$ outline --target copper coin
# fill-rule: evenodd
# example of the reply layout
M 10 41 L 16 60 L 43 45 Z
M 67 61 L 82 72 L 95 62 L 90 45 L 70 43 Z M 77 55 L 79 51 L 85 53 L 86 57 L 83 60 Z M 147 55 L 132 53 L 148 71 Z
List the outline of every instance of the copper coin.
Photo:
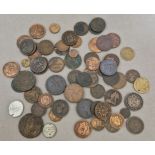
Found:
M 53 104 L 54 99 L 53 99 L 52 95 L 48 94 L 49 93 L 45 93 L 41 95 L 40 95 L 38 99 L 38 102 L 40 105 L 41 106 L 44 108 L 48 108 L 52 106 Z
M 19 72 L 20 71 L 20 67 L 18 63 L 14 62 L 9 62 L 5 64 L 4 64 L 3 68 L 3 72 L 6 77 L 12 78 L 16 76 Z
M 133 83 L 134 83 L 135 80 L 140 77 L 140 73 L 134 69 L 130 69 L 132 70 L 128 70 L 126 73 L 126 78 L 128 82 Z
M 41 56 L 41 53 L 37 52 L 39 51 L 37 50 L 31 55 L 27 57 L 31 60 L 29 61 L 31 61 L 36 58 Z
M 98 53 L 91 52 L 87 53 L 84 57 L 84 61 L 86 64 L 86 60 L 90 57 L 97 57 L 95 58 L 99 59 L 99 56 L 96 54 Z
M 22 35 L 17 38 L 17 42 L 16 42 L 18 49 L 20 47 L 20 43 L 25 39 L 32 39 L 30 36 L 26 35 Z
M 75 49 L 71 49 L 69 52 L 69 56 L 73 58 L 77 57 L 79 52 Z
M 56 23 L 52 23 L 49 27 L 50 32 L 56 34 L 54 33 L 58 33 L 59 32 L 61 28 L 59 24 Z
M 120 62 L 119 57 L 117 55 L 113 54 L 108 54 L 104 57 L 104 61 L 105 60 L 109 59 L 115 61 L 117 65 L 118 66 Z
M 32 38 L 37 39 L 43 38 L 45 35 L 46 31 L 43 25 L 39 24 L 36 24 L 32 25 L 29 29 L 29 33 Z
M 70 102 L 75 103 L 79 102 L 83 97 L 84 93 L 84 91 L 82 87 L 80 85 L 76 84 L 71 84 L 67 86 L 64 93 L 65 98 Z
M 97 118 L 92 118 L 91 122 L 90 123 L 92 128 L 98 131 L 102 131 L 100 130 L 104 129 L 104 125 L 103 121 Z
M 90 51 L 98 53 L 99 52 L 101 52 L 101 50 L 97 48 L 96 44 L 97 38 L 96 36 L 94 39 L 93 37 L 90 41 L 89 40 L 88 47 L 90 50 Z
M 99 68 L 100 62 L 100 60 L 95 57 L 90 57 L 86 59 L 86 65 L 87 69 L 89 69 L 91 71 L 95 71 Z
M 119 46 L 121 41 L 120 36 L 118 34 L 114 33 L 109 33 L 108 36 L 110 36 L 112 41 L 112 48 L 115 48 Z
M 53 114 L 52 110 L 50 110 L 49 114 L 48 112 L 48 117 L 49 117 L 51 121 L 56 122 L 60 121 L 62 118 L 63 117 L 59 117 Z
M 89 122 L 85 120 L 83 120 L 76 122 L 76 124 L 74 126 L 74 131 L 77 136 L 81 138 L 85 138 L 89 136 L 91 133 L 91 128 Z
M 82 44 L 82 38 L 79 36 L 77 36 L 77 40 L 76 44 L 71 47 L 76 48 L 77 48 L 81 46 Z
M 65 52 L 69 50 L 69 46 L 68 46 L 65 44 L 64 43 L 61 39 L 60 41 L 59 41 L 55 44 L 55 48 L 59 51 L 61 52 Z

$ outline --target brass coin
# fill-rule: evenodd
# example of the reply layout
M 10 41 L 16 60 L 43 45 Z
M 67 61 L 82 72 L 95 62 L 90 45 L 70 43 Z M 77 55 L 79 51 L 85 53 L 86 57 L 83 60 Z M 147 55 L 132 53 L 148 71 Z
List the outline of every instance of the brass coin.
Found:
M 90 123 L 92 128 L 98 131 L 100 131 L 104 128 L 104 124 L 103 121 L 97 118 L 92 118 L 92 119 Z
M 78 102 L 83 98 L 84 92 L 83 88 L 79 85 L 74 83 L 69 85 L 68 85 L 65 90 L 64 95 L 66 99 L 70 102 L 74 103 Z
M 12 78 L 16 76 L 19 72 L 20 71 L 20 67 L 18 63 L 14 62 L 10 62 L 6 63 L 3 67 L 3 72 L 6 77 Z
M 59 32 L 61 28 L 59 24 L 56 23 L 52 23 L 49 27 L 50 32 L 56 34 L 54 33 L 58 33 Z
M 143 93 L 141 94 L 146 93 L 150 90 L 150 85 L 148 79 L 147 79 L 143 77 L 139 77 L 141 78 L 137 78 L 134 83 L 134 89 L 139 93 Z
M 61 52 L 65 52 L 69 50 L 69 46 L 68 46 L 65 44 L 64 43 L 61 39 L 60 41 L 59 41 L 55 44 L 55 48 L 59 51 Z
M 49 117 L 51 121 L 56 122 L 60 121 L 62 118 L 63 117 L 59 117 L 53 114 L 52 110 L 50 110 L 49 114 L 48 112 L 48 117 Z
M 90 50 L 90 51 L 98 53 L 99 52 L 101 52 L 101 50 L 97 48 L 96 44 L 97 38 L 96 36 L 94 39 L 93 37 L 90 41 L 89 40 L 88 47 Z
M 79 52 L 75 49 L 71 49 L 69 52 L 69 56 L 73 58 L 76 58 L 77 57 Z
M 23 60 L 22 58 L 21 63 L 24 68 L 28 68 L 30 65 L 30 60 L 26 58 L 24 59 Z
M 76 122 L 76 124 L 74 126 L 74 131 L 77 136 L 81 138 L 85 138 L 89 136 L 91 133 L 91 128 L 89 122 L 85 120 L 83 120 Z
M 81 46 L 82 44 L 82 38 L 79 36 L 77 36 L 77 40 L 76 44 L 71 47 L 76 48 L 77 48 Z
M 121 48 L 120 55 L 124 60 L 128 61 L 132 60 L 135 56 L 135 53 L 133 49 L 129 47 L 124 47 L 122 50 Z
M 100 62 L 100 60 L 95 57 L 88 57 L 90 58 L 86 59 L 86 65 L 87 69 L 89 69 L 91 71 L 95 71 L 99 68 Z

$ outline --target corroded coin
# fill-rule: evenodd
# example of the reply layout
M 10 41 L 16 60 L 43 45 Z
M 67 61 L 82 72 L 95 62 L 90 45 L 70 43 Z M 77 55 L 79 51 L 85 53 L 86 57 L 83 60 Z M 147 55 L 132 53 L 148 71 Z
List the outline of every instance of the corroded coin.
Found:
M 78 51 L 75 49 L 71 49 L 69 52 L 69 56 L 73 58 L 77 57 L 78 55 Z
M 90 51 L 98 53 L 99 52 L 101 52 L 101 50 L 97 48 L 96 44 L 97 38 L 96 36 L 94 39 L 93 37 L 90 41 L 89 40 L 88 47 L 90 50 Z
M 90 57 L 97 57 L 95 58 L 99 59 L 99 55 L 98 57 L 97 53 L 93 52 L 91 52 L 87 53 L 84 57 L 84 61 L 86 64 L 86 60 Z
M 139 93 L 147 93 L 150 89 L 150 85 L 148 79 L 147 79 L 143 77 L 141 77 L 137 78 L 134 82 L 134 89 Z
M 34 103 L 38 102 L 38 100 L 39 96 L 43 93 L 42 92 L 40 88 L 35 86 L 35 87 L 28 91 L 24 92 L 24 96 L 25 100 L 29 102 L 30 103 Z
M 72 70 L 72 71 L 68 73 L 67 78 L 70 84 L 71 83 L 77 83 L 77 77 L 80 71 L 78 70 Z
M 56 126 L 52 123 L 48 123 L 44 125 L 43 130 L 43 135 L 47 138 L 51 138 L 55 136 L 57 131 L 57 130 Z
M 108 54 L 104 57 L 104 61 L 105 60 L 109 59 L 115 61 L 117 65 L 118 66 L 120 62 L 119 57 L 117 55 L 113 54 Z
M 96 101 L 92 103 L 90 109 L 90 110 L 93 116 L 94 115 L 95 117 L 95 107 L 98 102 L 99 102 L 101 101 Z
M 112 48 L 115 48 L 119 46 L 121 41 L 120 36 L 118 34 L 114 33 L 109 33 L 108 36 L 110 36 L 112 41 Z
M 60 41 L 59 41 L 55 44 L 55 48 L 59 51 L 61 52 L 65 52 L 69 50 L 69 46 L 68 46 L 65 44 L 64 43 L 61 39 Z
M 131 113 L 129 109 L 127 108 L 122 108 L 120 111 L 120 113 L 125 119 L 130 117 Z
M 139 94 L 135 93 L 130 93 L 127 95 L 126 96 L 124 100 L 124 104 L 127 105 L 125 106 L 131 110 L 136 111 L 142 108 L 143 104 L 143 100 L 141 96 Z
M 61 28 L 59 24 L 56 23 L 52 23 L 49 27 L 50 32 L 55 34 L 59 32 Z
M 133 116 L 129 118 L 126 123 L 126 127 L 129 132 L 135 134 L 140 134 L 144 129 L 144 125 L 143 121 L 139 118 L 135 116 Z
M 32 38 L 37 39 L 43 38 L 45 35 L 46 31 L 43 25 L 39 24 L 36 24 L 32 25 L 29 29 L 29 33 Z
M 112 89 L 108 90 L 105 94 L 105 102 L 111 105 L 112 106 L 117 106 L 121 103 L 122 99 L 122 96 L 120 92 L 116 90 Z
M 18 126 L 20 132 L 24 137 L 29 138 L 34 138 L 38 136 L 40 136 L 38 135 L 42 132 L 43 126 L 43 121 L 41 117 L 38 117 L 34 115 L 29 113 L 29 114 L 24 115 L 20 120 Z
M 84 120 L 81 120 L 77 122 L 76 123 L 74 126 L 74 131 L 77 136 L 81 138 L 85 138 L 89 136 L 91 133 L 91 127 L 88 121 Z
M 135 56 L 135 53 L 133 49 L 129 47 L 125 47 L 123 48 L 122 48 L 120 52 L 120 56 L 125 60 L 128 61 L 132 60 Z
M 117 129 L 111 126 L 110 121 L 109 120 L 105 122 L 104 125 L 108 132 L 109 131 L 111 133 L 115 133 L 119 131 L 118 127 Z
M 41 57 L 41 55 L 37 50 L 31 55 L 27 57 L 31 60 L 29 61 L 31 61 L 36 58 L 39 57 Z
M 50 110 L 49 114 L 48 112 L 48 117 L 49 117 L 51 121 L 56 122 L 60 121 L 62 118 L 63 117 L 59 117 L 53 114 L 52 110 Z
M 24 59 L 23 60 L 22 58 L 21 63 L 24 68 L 28 68 L 30 65 L 30 60 L 26 58 Z
M 134 83 L 135 80 L 140 77 L 140 73 L 134 69 L 130 69 L 132 70 L 128 70 L 126 73 L 126 78 L 128 82 L 133 83 Z
M 48 65 L 49 69 L 54 72 L 57 73 L 63 70 L 65 65 L 65 63 L 63 59 L 59 57 L 53 57 L 49 60 Z
M 77 36 L 77 40 L 76 44 L 71 47 L 76 48 L 77 48 L 81 46 L 83 41 L 82 42 L 82 38 L 79 36 Z
M 14 62 L 9 62 L 5 64 L 4 63 L 3 70 L 3 74 L 7 77 L 12 78 L 16 76 L 19 72 L 20 71 L 20 67 L 18 63 Z
M 100 130 L 104 129 L 104 125 L 103 121 L 97 118 L 92 118 L 91 122 L 90 123 L 92 128 L 98 131 L 102 131 Z
M 21 41 L 22 41 L 26 39 L 32 39 L 30 36 L 26 35 L 22 35 L 17 38 L 17 42 L 16 42 L 18 49 L 20 46 Z
M 24 92 L 29 90 L 33 88 L 36 82 L 36 79 L 32 72 L 28 71 L 20 71 L 17 75 L 12 81 L 11 85 L 14 91 L 19 92 Z
M 71 84 L 67 86 L 64 93 L 65 98 L 70 102 L 75 103 L 79 102 L 83 97 L 84 93 L 84 91 L 82 87 L 80 85 L 76 84 Z
M 54 76 L 50 76 L 46 81 L 46 87 L 47 91 L 53 95 L 59 95 L 63 93 L 66 87 L 66 82 L 64 78 L 62 76 L 58 75 L 52 75 Z
M 86 68 L 91 71 L 95 71 L 99 68 L 100 62 L 100 60 L 98 58 L 94 57 L 90 57 L 86 59 Z

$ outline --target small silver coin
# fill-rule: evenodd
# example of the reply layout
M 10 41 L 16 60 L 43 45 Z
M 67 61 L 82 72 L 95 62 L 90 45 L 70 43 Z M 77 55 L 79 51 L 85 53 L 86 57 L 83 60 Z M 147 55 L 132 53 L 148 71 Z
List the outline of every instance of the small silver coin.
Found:
M 48 123 L 44 125 L 43 130 L 43 135 L 47 138 L 51 138 L 55 136 L 57 131 L 57 129 L 55 125 L 51 123 Z

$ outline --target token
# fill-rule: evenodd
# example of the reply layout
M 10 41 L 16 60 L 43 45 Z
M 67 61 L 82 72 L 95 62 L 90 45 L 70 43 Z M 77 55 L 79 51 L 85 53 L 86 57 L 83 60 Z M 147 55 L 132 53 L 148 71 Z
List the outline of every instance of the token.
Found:
M 122 99 L 122 96 L 120 92 L 116 90 L 112 89 L 108 90 L 105 94 L 105 102 L 111 105 L 112 106 L 117 106 L 121 103 Z
M 134 82 L 134 89 L 139 93 L 143 93 L 141 94 L 146 93 L 150 90 L 150 85 L 148 79 L 147 79 L 143 77 L 141 77 L 137 78 Z
M 84 96 L 84 92 L 83 88 L 79 85 L 74 83 L 75 84 L 71 84 L 66 87 L 64 94 L 65 98 L 70 102 L 75 103 L 79 102 L 83 97 Z
M 65 63 L 63 59 L 59 57 L 53 57 L 49 60 L 48 65 L 49 69 L 54 72 L 57 73 L 63 70 L 65 65 Z
M 41 55 L 37 50 L 31 55 L 27 57 L 31 60 L 29 61 L 31 61 L 36 58 L 39 57 L 41 57 Z
M 91 122 L 90 123 L 92 128 L 98 131 L 102 131 L 100 130 L 104 129 L 104 125 L 103 121 L 97 118 L 92 118 Z
M 20 46 L 21 41 L 22 41 L 26 39 L 32 39 L 30 36 L 26 35 L 22 35 L 17 38 L 17 42 L 16 42 L 18 49 Z
M 126 123 L 126 127 L 129 132 L 135 134 L 140 134 L 144 129 L 144 125 L 143 121 L 139 118 L 135 116 L 133 116 L 129 118 Z
M 86 60 L 90 57 L 97 57 L 95 58 L 99 59 L 99 57 L 96 53 L 92 52 L 87 53 L 84 57 L 84 61 L 86 64 Z
M 34 138 L 38 136 L 39 136 L 42 131 L 43 127 L 43 121 L 41 117 L 38 117 L 30 113 L 29 113 L 25 115 L 20 119 L 18 126 L 20 132 L 24 137 L 29 138 Z
M 69 52 L 69 56 L 73 58 L 77 57 L 78 55 L 78 51 L 75 49 L 71 49 Z
M 126 96 L 124 100 L 124 103 L 128 109 L 135 111 L 136 111 L 142 108 L 143 104 L 143 100 L 141 96 L 139 94 L 135 93 L 130 93 L 127 95 Z
M 23 60 L 22 58 L 21 63 L 24 68 L 28 68 L 30 65 L 30 60 L 26 58 L 24 59 Z
M 77 83 L 77 77 L 80 71 L 78 70 L 73 70 L 69 72 L 67 76 L 67 78 L 70 84 L 71 83 Z
M 59 32 L 61 28 L 59 24 L 56 23 L 52 23 L 49 27 L 50 32 L 55 34 Z
M 37 39 L 43 38 L 45 35 L 46 31 L 43 25 L 39 24 L 36 24 L 32 25 L 29 29 L 29 33 L 32 38 Z
M 86 59 L 86 65 L 87 69 L 91 71 L 95 71 L 99 68 L 100 62 L 100 60 L 95 57 L 90 57 Z
M 32 72 L 28 71 L 20 71 L 17 75 L 12 81 L 11 85 L 14 91 L 19 92 L 24 92 L 29 90 L 33 88 L 36 82 L 36 79 Z
M 122 48 L 120 52 L 120 56 L 125 60 L 127 61 L 131 61 L 135 56 L 135 53 L 133 49 L 129 47 L 125 47 L 123 48 Z
M 59 51 L 61 52 L 65 52 L 69 50 L 69 46 L 66 45 L 66 43 L 65 45 L 61 39 L 60 41 L 59 41 L 55 44 L 55 48 Z
M 104 125 L 108 132 L 109 131 L 111 133 L 115 133 L 119 131 L 118 127 L 117 129 L 111 126 L 110 121 L 109 123 L 109 119 L 108 121 L 104 123 Z
M 52 110 L 50 110 L 49 114 L 48 112 L 48 117 L 49 117 L 51 121 L 56 122 L 60 121 L 62 118 L 63 117 L 59 117 L 53 114 Z
M 96 44 L 97 38 L 96 36 L 94 39 L 93 37 L 90 41 L 89 40 L 88 47 L 90 50 L 90 51 L 98 53 L 99 52 L 101 52 L 101 50 L 97 48 Z
M 47 91 L 53 95 L 59 95 L 63 93 L 66 87 L 66 82 L 64 78 L 62 76 L 58 75 L 52 75 L 54 76 L 50 76 L 46 81 L 46 87 Z
M 79 36 L 77 36 L 77 40 L 76 44 L 71 47 L 76 48 L 77 48 L 81 46 L 82 44 L 82 38 Z
M 114 33 L 109 33 L 108 36 L 110 36 L 112 41 L 112 48 L 115 48 L 119 46 L 121 41 L 120 36 L 118 34 Z
M 9 115 L 15 118 L 21 116 L 23 112 L 24 108 L 24 106 L 22 102 L 23 101 L 16 100 L 14 101 L 12 101 L 9 105 Z
M 130 117 L 131 113 L 129 109 L 127 108 L 122 108 L 120 111 L 120 113 L 124 118 L 125 119 Z
M 112 60 L 116 62 L 117 66 L 119 66 L 120 61 L 118 56 L 114 54 L 107 54 L 104 58 L 104 60 L 108 60 L 108 59 Z
M 55 136 L 57 131 L 57 130 L 56 126 L 52 123 L 48 123 L 44 125 L 43 130 L 43 135 L 47 138 L 51 138 Z
M 76 109 L 76 110 L 79 116 L 83 118 L 87 119 L 92 117 L 92 114 L 90 110 L 91 104 L 94 102 L 89 99 L 83 99 L 77 104 Z
M 74 126 L 74 131 L 77 136 L 81 138 L 85 138 L 89 136 L 91 133 L 91 127 L 88 121 L 84 120 L 81 120 L 77 122 L 76 123 Z
M 131 83 L 134 83 L 135 80 L 140 77 L 140 73 L 137 71 L 133 69 L 127 71 L 125 76 L 126 76 L 127 81 Z
M 7 77 L 12 78 L 16 76 L 19 72 L 20 71 L 20 67 L 18 63 L 14 62 L 9 62 L 5 64 L 4 63 L 3 70 L 3 74 Z

